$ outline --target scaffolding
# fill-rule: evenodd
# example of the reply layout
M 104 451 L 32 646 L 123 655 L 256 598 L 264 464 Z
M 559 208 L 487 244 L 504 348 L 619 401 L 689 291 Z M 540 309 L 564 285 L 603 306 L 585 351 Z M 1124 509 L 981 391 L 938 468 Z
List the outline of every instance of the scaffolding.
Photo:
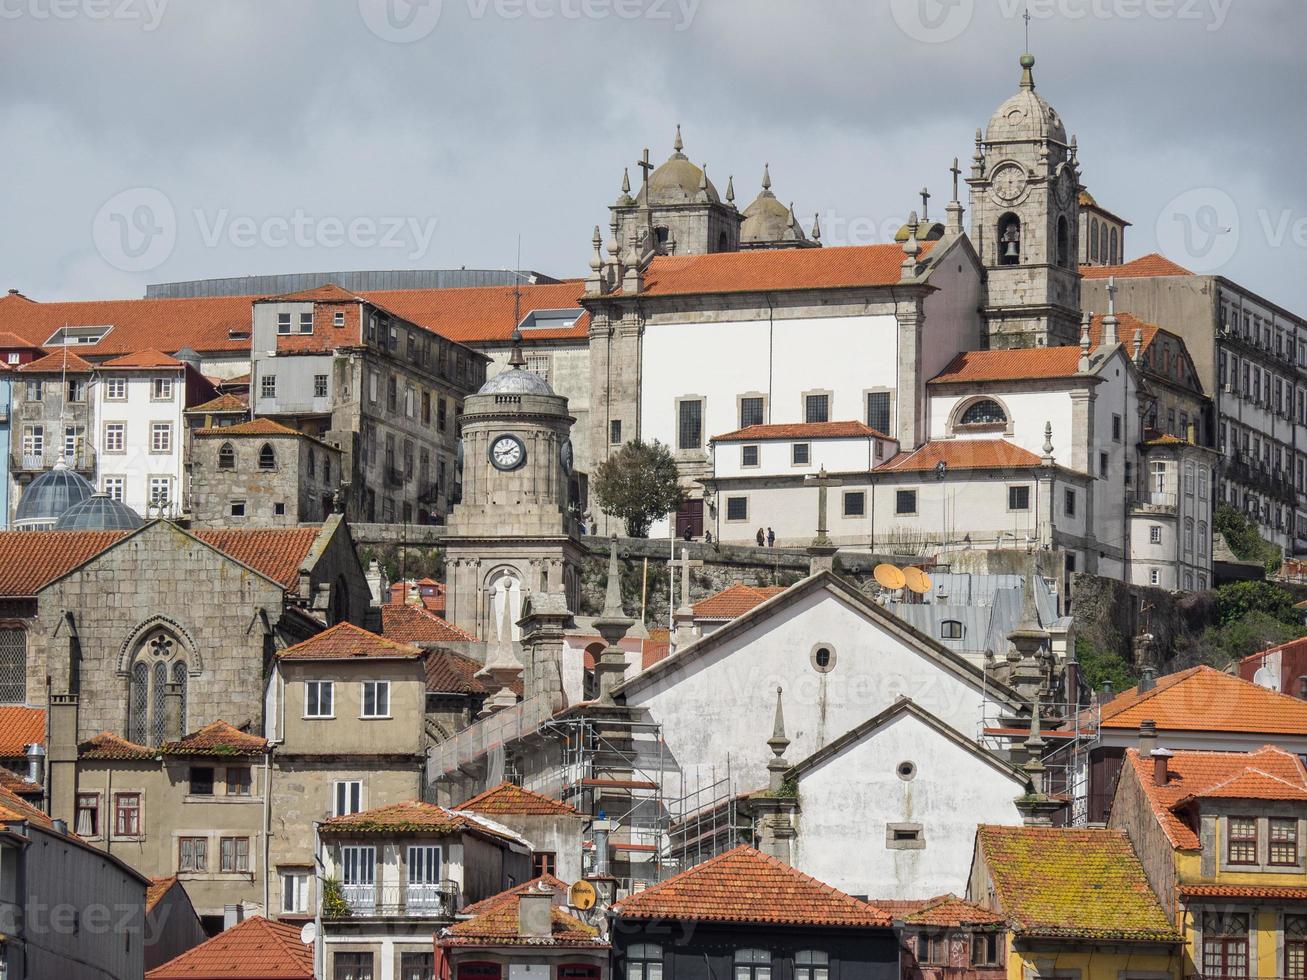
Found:
M 668 801 L 669 819 L 665 868 L 680 871 L 703 862 L 741 843 L 754 843 L 751 824 L 740 808 L 741 796 L 735 788 L 728 754 L 724 774 L 719 777 L 715 766 L 711 771 L 709 780 L 685 792 L 685 774 L 680 772 L 682 795 Z

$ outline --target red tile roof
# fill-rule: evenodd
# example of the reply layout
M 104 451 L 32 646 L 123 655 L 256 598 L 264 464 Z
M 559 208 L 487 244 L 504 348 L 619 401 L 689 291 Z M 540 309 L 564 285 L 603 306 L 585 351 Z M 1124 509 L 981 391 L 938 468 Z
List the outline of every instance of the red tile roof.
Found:
M 471 658 L 446 650 L 436 650 L 429 653 L 426 660 L 426 692 L 431 693 L 456 694 L 486 694 L 490 692 L 475 675 L 484 665 Z
M 1189 885 L 1181 884 L 1178 890 L 1187 898 L 1252 899 L 1263 899 L 1277 901 L 1307 901 L 1307 887 L 1263 885 Z
M 417 645 L 430 644 L 476 642 L 474 636 L 421 606 L 407 603 L 403 604 L 386 604 L 381 607 L 382 633 L 388 639 Z
M 281 651 L 279 660 L 332 660 L 366 658 L 371 659 L 407 659 L 421 657 L 424 652 L 414 645 L 389 640 L 347 622 L 342 622 L 309 639 Z
M 663 256 L 654 258 L 645 274 L 642 296 L 656 296 L 885 286 L 899 283 L 904 253 L 898 243 L 811 249 L 742 251 L 680 256 Z M 917 261 L 923 259 L 936 243 L 924 241 Z
M 222 720 L 218 720 L 176 741 L 165 742 L 161 748 L 164 753 L 172 755 L 239 756 L 260 756 L 268 750 L 268 742 L 264 738 L 241 731 Z
M 198 529 L 191 532 L 204 542 L 280 584 L 289 592 L 298 588 L 299 570 L 320 534 L 321 525 L 301 525 L 293 528 L 265 529 Z
M 515 326 L 514 309 L 523 317 L 532 311 L 579 308 L 579 299 L 585 289 L 583 281 L 574 280 L 556 284 L 456 288 L 440 289 L 372 291 L 363 295 L 369 301 L 383 306 L 397 315 L 457 342 L 488 341 L 509 341 Z M 584 340 L 588 334 L 589 316 L 583 313 L 571 327 L 555 329 L 531 329 L 524 332 L 524 341 L 570 338 Z
M 321 824 L 321 831 L 352 835 L 410 833 L 439 835 L 465 832 L 478 834 L 501 840 L 517 840 L 476 817 L 423 801 L 411 800 L 379 807 L 353 814 L 330 818 Z
M 50 582 L 68 573 L 124 537 L 127 532 L 115 531 L 0 531 L 0 597 L 31 597 Z
M 1151 253 L 1131 261 L 1117 266 L 1082 266 L 1079 270 L 1085 279 L 1129 278 L 1169 276 L 1191 276 L 1195 274 L 1157 253 Z
M 1218 795 L 1260 793 L 1266 795 L 1241 798 L 1299 800 L 1298 792 L 1307 792 L 1307 771 L 1296 756 L 1272 746 L 1265 746 L 1252 753 L 1189 751 L 1176 751 L 1168 758 L 1168 778 L 1165 787 L 1154 784 L 1154 760 L 1141 758 L 1135 748 L 1126 751 L 1126 764 L 1132 766 L 1140 787 L 1149 801 L 1158 822 L 1174 848 L 1192 850 L 1200 847 L 1198 835 L 1184 806 L 1213 788 Z
M 155 759 L 159 753 L 155 749 L 131 742 L 111 732 L 105 731 L 78 745 L 79 759 L 131 761 L 146 761 Z
M 542 794 L 505 781 L 469 799 L 455 807 L 456 810 L 469 810 L 494 815 L 533 816 L 540 815 L 574 815 L 578 812 L 572 806 Z
M 201 414 L 243 413 L 248 411 L 248 406 L 245 402 L 230 394 L 223 394 L 209 401 L 185 410 L 186 412 Z
M 943 461 L 949 470 L 1001 469 L 1018 469 L 1041 465 L 1040 457 L 1019 446 L 999 439 L 959 439 L 927 442 L 914 451 L 901 453 L 883 465 L 881 470 L 911 472 L 932 471 Z
M 24 757 L 26 753 L 26 746 L 32 744 L 45 744 L 46 711 L 41 708 L 14 705 L 0 706 L 0 758 L 9 759 L 16 759 Z
M 335 283 L 327 283 L 320 286 L 295 292 L 274 296 L 259 298 L 254 302 L 360 302 L 359 297 Z
M 1236 732 L 1267 735 L 1307 735 L 1307 702 L 1270 690 L 1238 677 L 1206 666 L 1199 666 L 1159 678 L 1153 688 L 1141 694 L 1136 688 L 1125 691 L 1100 708 L 1100 727 L 1115 729 L 1137 729 L 1143 720 L 1154 720 L 1159 730 Z
M 951 893 L 926 900 L 906 901 L 890 901 L 872 900 L 872 904 L 892 914 L 896 920 L 900 918 L 909 925 L 956 927 L 972 925 L 996 924 L 1006 921 L 1002 914 L 958 897 Z
M 146 893 L 145 912 L 148 914 L 178 881 L 177 875 L 162 877 L 151 877 Z
M 964 383 L 1076 377 L 1081 352 L 1079 346 L 1062 346 L 961 352 L 937 375 L 928 384 Z
M 393 583 L 390 587 L 388 604 L 401 605 L 412 599 L 420 603 L 423 608 L 439 615 L 445 613 L 447 601 L 445 585 L 425 578 L 415 584 L 402 581 Z
M 732 585 L 691 605 L 696 619 L 733 619 L 744 614 L 763 602 L 786 590 L 785 586 L 767 586 L 757 587 L 746 585 L 737 579 Z
M 146 973 L 147 980 L 314 980 L 314 948 L 300 941 L 301 926 L 270 921 L 256 915 Z
M 891 918 L 886 912 L 852 897 L 744 844 L 615 903 L 614 911 L 626 919 L 668 919 L 696 921 L 724 921 L 763 924 L 870 927 L 891 925 Z
M 869 438 L 889 439 L 892 438 L 858 421 L 834 421 L 821 423 L 761 424 L 745 427 L 722 435 L 714 436 L 711 441 L 722 442 L 779 440 L 784 439 Z
M 158 350 L 146 349 L 116 357 L 101 364 L 100 368 L 171 368 L 178 369 L 184 366 L 182 362 Z
M 645 669 L 669 656 L 671 651 L 670 642 L 670 630 L 665 627 L 651 627 L 647 630 L 650 636 L 642 641 L 641 659 L 641 670 Z
M 17 774 L 7 768 L 0 766 L 0 786 L 20 797 L 25 799 L 32 797 L 29 801 L 39 805 L 43 795 L 43 788 L 40 784 L 31 782 L 24 777 Z
M 557 891 L 567 890 L 569 886 L 554 875 L 546 873 L 495 895 L 464 907 L 461 912 L 470 915 L 475 914 L 501 902 L 506 896 L 519 895 L 542 884 Z
M 29 341 L 12 333 L 7 332 L 0 332 L 0 349 L 19 348 L 31 350 L 40 350 L 39 345 Z
M 93 369 L 91 364 L 70 350 L 61 349 L 47 354 L 17 368 L 18 371 L 25 373 L 90 373 Z
M 1018 935 L 1057 938 L 1181 942 L 1153 892 L 1125 833 L 1117 830 L 1038 827 L 1002 827 L 982 824 L 977 831 L 977 849 L 982 852 L 994 886 L 996 903 Z
M 195 436 L 221 436 L 230 437 L 303 436 L 301 432 L 268 418 L 262 417 L 229 426 L 196 429 Z
M 0 823 L 17 822 L 27 822 L 51 831 L 54 825 L 51 817 L 32 803 L 4 786 L 0 786 Z M 79 841 L 74 833 L 68 835 Z
M 1125 345 L 1132 354 L 1135 336 L 1142 329 L 1141 351 L 1146 352 L 1159 333 L 1167 334 L 1175 338 L 1177 343 L 1183 344 L 1183 340 L 1168 331 L 1164 331 L 1157 325 L 1140 319 L 1129 313 L 1119 312 L 1117 316 L 1118 322 L 1117 334 L 1119 342 Z M 1091 349 L 1095 349 L 1102 344 L 1104 314 L 1094 314 L 1091 319 L 1090 334 Z
M 1298 801 L 1307 800 L 1307 785 L 1297 784 L 1255 768 L 1247 768 L 1225 781 L 1193 793 L 1188 799 L 1220 799 Z
M 523 890 L 512 889 L 480 904 L 482 908 L 469 919 L 456 923 L 445 930 L 438 942 L 442 947 L 471 945 L 476 946 L 582 946 L 594 948 L 607 948 L 609 944 L 599 939 L 597 930 L 556 906 L 551 906 L 551 933 L 549 937 L 524 937 L 519 935 L 518 905 Z

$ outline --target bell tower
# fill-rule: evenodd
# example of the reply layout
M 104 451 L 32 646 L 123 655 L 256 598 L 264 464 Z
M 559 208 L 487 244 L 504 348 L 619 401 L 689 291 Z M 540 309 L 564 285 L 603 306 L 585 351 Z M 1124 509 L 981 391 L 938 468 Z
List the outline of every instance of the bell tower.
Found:
M 986 270 L 986 296 L 983 314 L 990 348 L 1075 345 L 1080 315 L 1080 279 L 1078 269 L 1078 218 L 1080 185 L 1076 141 L 1068 138 L 1061 117 L 1035 90 L 1033 75 L 1034 57 L 1027 53 L 1020 57 L 1022 73 L 1018 91 L 997 108 L 984 134 L 977 130 L 970 178 L 971 238 Z

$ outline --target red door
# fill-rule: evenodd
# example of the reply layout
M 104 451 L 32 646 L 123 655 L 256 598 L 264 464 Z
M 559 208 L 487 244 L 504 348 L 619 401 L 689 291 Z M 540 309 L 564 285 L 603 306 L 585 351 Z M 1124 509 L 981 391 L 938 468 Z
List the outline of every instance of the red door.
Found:
M 701 538 L 703 534 L 703 500 L 686 500 L 677 512 L 675 532 L 678 539 L 684 539 L 688 528 L 690 536 L 694 538 Z

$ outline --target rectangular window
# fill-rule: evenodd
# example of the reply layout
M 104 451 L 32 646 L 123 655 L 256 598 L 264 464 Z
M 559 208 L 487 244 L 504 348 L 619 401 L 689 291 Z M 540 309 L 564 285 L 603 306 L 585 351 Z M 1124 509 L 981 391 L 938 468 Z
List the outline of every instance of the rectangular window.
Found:
M 622 420 L 610 420 L 610 445 L 620 445 L 622 442 Z
M 331 717 L 334 712 L 334 684 L 330 681 L 307 681 L 305 686 L 306 700 L 305 717 Z
M 210 766 L 191 766 L 189 772 L 189 795 L 214 795 L 214 769 Z
M 973 933 L 971 937 L 971 963 L 976 966 L 999 966 L 1000 934 L 996 932 L 987 932 L 985 933 Z
M 249 853 L 249 837 L 225 837 L 220 839 L 220 871 L 227 873 L 248 872 L 250 868 Z
M 741 521 L 746 521 L 748 518 L 748 498 L 743 496 L 735 496 L 726 498 L 726 518 L 728 522 Z
M 890 392 L 869 392 L 867 396 L 867 411 L 866 424 L 880 433 L 888 435 L 890 426 Z
M 313 329 L 313 323 L 314 317 L 312 311 L 299 313 L 299 332 L 302 334 L 312 333 Z
M 29 457 L 42 457 L 44 452 L 44 430 L 42 426 L 37 426 L 28 425 L 23 427 L 23 455 Z
M 280 875 L 282 897 L 281 904 L 281 911 L 288 914 L 307 913 L 310 876 L 306 871 L 282 871 Z
M 370 952 L 334 952 L 332 975 L 337 980 L 375 980 L 373 969 L 374 954 Z
M 1076 512 L 1076 494 L 1075 490 L 1067 488 L 1064 494 L 1064 511 L 1067 516 L 1074 516 Z
M 1108 477 L 1109 463 L 1109 455 L 1105 452 L 1100 452 L 1099 456 L 1100 468 L 1100 476 L 1104 478 Z
M 333 816 L 342 816 L 357 813 L 362 810 L 361 799 L 361 781 L 355 780 L 338 781 L 333 784 Z
M 1155 586 L 1160 585 L 1160 570 L 1156 567 L 1151 567 L 1149 570 L 1149 584 Z
M 208 839 L 204 837 L 180 837 L 179 842 L 178 872 L 202 872 L 207 871 L 207 851 Z
M 1256 864 L 1258 847 L 1257 832 L 1257 819 L 1253 817 L 1238 817 L 1232 816 L 1227 819 L 1227 859 L 1229 864 Z
M 136 836 L 140 835 L 141 793 L 117 793 L 114 798 L 114 806 L 115 816 L 114 831 L 116 836 Z
M 171 500 L 171 492 L 172 486 L 170 477 L 165 476 L 159 477 L 149 477 L 148 490 L 148 502 L 157 507 L 166 507 Z
M 119 401 L 126 400 L 127 392 L 127 386 L 126 379 L 121 377 L 111 377 L 106 380 L 105 385 L 105 396 L 106 400 Z
M 924 964 L 936 966 L 947 966 L 949 962 L 949 948 L 948 935 L 944 933 L 922 933 L 918 941 L 918 951 L 919 961 Z
M 173 398 L 173 389 L 174 385 L 173 378 L 161 377 L 152 378 L 151 399 L 157 401 L 171 401 Z
M 917 513 L 917 490 L 897 490 L 895 500 L 895 513 L 899 515 L 908 515 Z
M 857 518 L 864 517 L 866 512 L 866 497 L 864 491 L 850 491 L 843 494 L 843 516 L 847 518 Z
M 80 836 L 88 838 L 94 838 L 100 836 L 100 796 L 94 792 L 89 794 L 78 794 L 77 799 L 74 832 Z
M 792 465 L 808 465 L 810 462 L 810 443 L 794 443 L 792 446 Z
M 739 405 L 739 427 L 744 428 L 755 425 L 761 425 L 764 421 L 764 398 L 760 396 L 749 396 L 740 398 Z
M 1030 490 L 1029 486 L 1021 485 L 1023 486 L 1012 486 L 1008 487 L 1008 509 L 1014 511 L 1024 511 L 1029 510 L 1030 502 Z
M 746 445 L 741 447 L 741 467 L 759 467 L 759 445 Z
M 389 681 L 365 681 L 362 685 L 362 717 L 369 718 L 386 717 L 390 714 L 389 691 Z
M 290 312 L 277 313 L 277 333 L 281 335 L 290 334 L 292 321 Z
M 315 374 L 313 380 L 313 396 L 316 398 L 325 398 L 328 394 L 328 376 L 325 374 Z
M 67 380 L 67 399 L 69 402 L 78 403 L 85 401 L 86 383 L 85 379 L 75 378 Z
M 104 493 L 113 500 L 120 502 L 124 501 L 125 487 L 125 478 L 120 476 L 106 476 L 102 478 L 102 488 Z
M 246 501 L 242 500 L 235 500 L 230 502 L 229 513 L 230 517 L 244 517 L 246 514 Z
M 25 383 L 25 400 L 29 402 L 38 402 L 43 400 L 43 382 L 39 380 L 34 380 L 28 379 Z
M 390 413 L 396 413 L 398 410 L 398 381 L 395 375 L 388 375 L 387 384 L 387 408 Z
M 1202 917 L 1202 971 L 1206 976 L 1232 980 L 1248 977 L 1248 916 L 1244 914 L 1205 913 Z
M 260 394 L 262 398 L 269 399 L 274 399 L 277 395 L 277 385 L 276 376 L 271 374 L 261 376 L 260 383 Z
M 252 769 L 248 766 L 229 766 L 226 770 L 226 796 L 250 796 L 252 792 Z
M 830 396 L 826 394 L 810 394 L 804 396 L 804 417 L 806 423 L 822 423 L 830 421 Z
M 447 424 L 447 405 L 444 398 L 437 396 L 437 426 L 440 432 L 444 432 Z
M 165 422 L 156 422 L 151 424 L 151 452 L 164 453 L 171 452 L 172 446 L 172 424 Z
M 1269 852 L 1269 865 L 1298 867 L 1299 863 L 1298 840 L 1298 823 L 1296 818 L 1277 818 L 1273 817 L 1268 820 Z
M 1288 980 L 1307 980 L 1307 915 L 1286 915 L 1284 917 L 1283 937 L 1284 941 L 1284 977 Z
M 678 448 L 682 450 L 692 450 L 701 448 L 703 439 L 703 401 L 695 399 L 686 399 L 678 402 Z
M 554 875 L 556 871 L 556 853 L 548 851 L 533 852 L 533 877 L 539 877 L 543 875 Z
M 421 418 L 423 425 L 430 425 L 431 421 L 431 397 L 430 392 L 424 389 L 421 393 Z
M 1149 538 L 1151 544 L 1159 545 L 1162 541 L 1162 527 L 1157 525 L 1152 525 L 1149 529 Z
M 120 453 L 125 451 L 125 422 L 110 422 L 105 424 L 104 437 L 104 452 Z
M 346 316 L 344 311 L 335 311 L 333 314 L 333 325 L 336 327 L 341 327 L 345 326 Z
M 428 952 L 402 952 L 400 960 L 400 975 L 399 980 L 435 980 L 434 965 L 434 953 Z M 564 976 L 564 972 L 568 967 L 559 966 L 558 973 L 560 978 Z
M 1118 414 L 1113 414 L 1112 419 L 1112 440 L 1118 442 L 1122 441 L 1122 416 Z

